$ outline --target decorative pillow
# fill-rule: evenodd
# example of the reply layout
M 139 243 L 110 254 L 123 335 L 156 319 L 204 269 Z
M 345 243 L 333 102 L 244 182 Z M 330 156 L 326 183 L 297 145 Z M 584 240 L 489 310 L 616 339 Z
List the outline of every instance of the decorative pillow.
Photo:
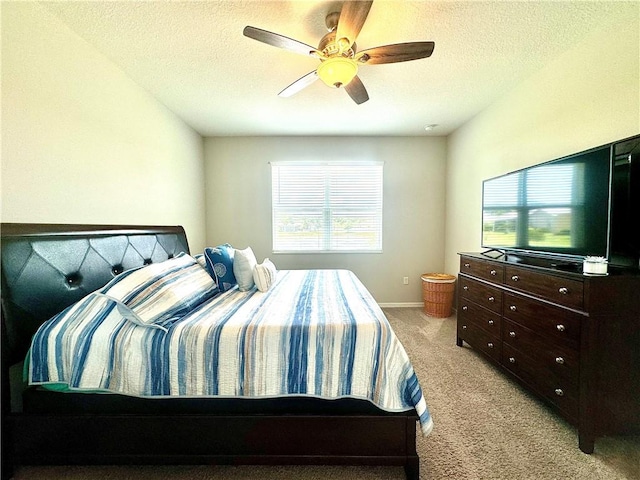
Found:
M 250 246 L 242 250 L 235 249 L 234 254 L 233 270 L 240 291 L 248 291 L 254 287 L 253 272 L 254 268 L 257 264 L 257 260 Z
M 262 264 L 257 264 L 254 268 L 253 275 L 253 279 L 257 287 L 260 292 L 266 292 L 271 286 L 274 282 L 276 278 L 277 274 L 277 270 L 274 264 L 267 258 L 265 258 Z
M 216 279 L 217 284 L 220 291 L 224 292 L 234 287 L 237 283 L 234 273 L 233 267 L 234 259 L 234 249 L 229 243 L 219 245 L 216 247 L 209 247 L 205 248 L 204 253 L 209 274 Z
M 207 266 L 206 265 L 206 260 L 204 254 L 198 254 L 193 257 L 206 271 Z
M 136 317 L 136 323 L 150 324 L 162 322 L 175 317 L 183 315 L 213 296 L 220 292 L 218 287 L 206 271 L 198 263 L 194 258 L 184 253 L 166 261 L 126 271 L 115 278 L 98 292 L 123 304 L 131 310 Z M 131 315 L 123 315 L 127 318 Z

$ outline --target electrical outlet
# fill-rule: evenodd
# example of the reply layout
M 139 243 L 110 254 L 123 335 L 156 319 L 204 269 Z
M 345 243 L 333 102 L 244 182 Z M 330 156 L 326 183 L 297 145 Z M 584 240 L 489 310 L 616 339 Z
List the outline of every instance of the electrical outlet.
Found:
M 409 277 L 405 276 L 404 278 L 403 276 L 403 283 L 404 285 L 408 285 L 409 283 Z

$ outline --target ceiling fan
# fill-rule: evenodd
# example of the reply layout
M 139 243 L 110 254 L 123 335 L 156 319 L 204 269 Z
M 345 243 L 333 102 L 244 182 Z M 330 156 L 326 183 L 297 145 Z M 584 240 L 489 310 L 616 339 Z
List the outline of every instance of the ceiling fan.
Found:
M 331 12 L 326 17 L 325 22 L 329 32 L 320 41 L 317 49 L 309 45 L 282 35 L 247 25 L 243 31 L 244 35 L 255 40 L 299 54 L 318 58 L 321 62 L 317 69 L 298 79 L 279 93 L 280 97 L 289 97 L 313 83 L 319 78 L 330 87 L 344 87 L 351 98 L 358 104 L 366 102 L 369 98 L 367 91 L 357 74 L 359 66 L 402 62 L 428 57 L 432 54 L 435 44 L 430 41 L 393 44 L 366 49 L 358 52 L 355 40 L 363 26 L 373 2 L 374 1 L 345 1 L 340 12 Z

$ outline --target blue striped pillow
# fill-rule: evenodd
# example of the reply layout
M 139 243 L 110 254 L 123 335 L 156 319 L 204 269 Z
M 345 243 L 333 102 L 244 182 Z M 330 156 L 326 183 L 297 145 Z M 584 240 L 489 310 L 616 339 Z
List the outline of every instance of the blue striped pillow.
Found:
M 193 258 L 206 270 L 206 261 L 205 257 L 203 253 L 195 255 L 194 256 Z
M 203 267 L 192 257 L 183 253 L 173 258 L 163 262 L 125 271 L 110 282 L 99 292 L 122 303 L 132 310 L 140 321 L 145 324 L 151 324 L 160 323 L 185 314 L 219 292 L 217 285 Z

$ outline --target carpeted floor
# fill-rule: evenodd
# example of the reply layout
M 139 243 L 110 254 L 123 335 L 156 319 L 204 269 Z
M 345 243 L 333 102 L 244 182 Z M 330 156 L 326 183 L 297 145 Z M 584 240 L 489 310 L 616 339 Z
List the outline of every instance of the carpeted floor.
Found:
M 578 450 L 576 430 L 467 347 L 460 348 L 455 345 L 455 317 L 438 319 L 425 316 L 419 308 L 389 308 L 384 311 L 411 358 L 421 383 L 435 423 L 434 431 L 429 437 L 418 437 L 418 450 L 421 460 L 421 479 L 448 479 L 569 480 L 605 480 L 640 479 L 640 437 L 614 437 L 598 439 L 593 455 L 587 455 Z M 71 480 L 206 480 L 210 479 L 223 480 L 400 480 L 405 478 L 403 468 L 307 466 L 267 467 L 244 466 L 64 466 L 60 467 L 20 467 L 14 479 Z

